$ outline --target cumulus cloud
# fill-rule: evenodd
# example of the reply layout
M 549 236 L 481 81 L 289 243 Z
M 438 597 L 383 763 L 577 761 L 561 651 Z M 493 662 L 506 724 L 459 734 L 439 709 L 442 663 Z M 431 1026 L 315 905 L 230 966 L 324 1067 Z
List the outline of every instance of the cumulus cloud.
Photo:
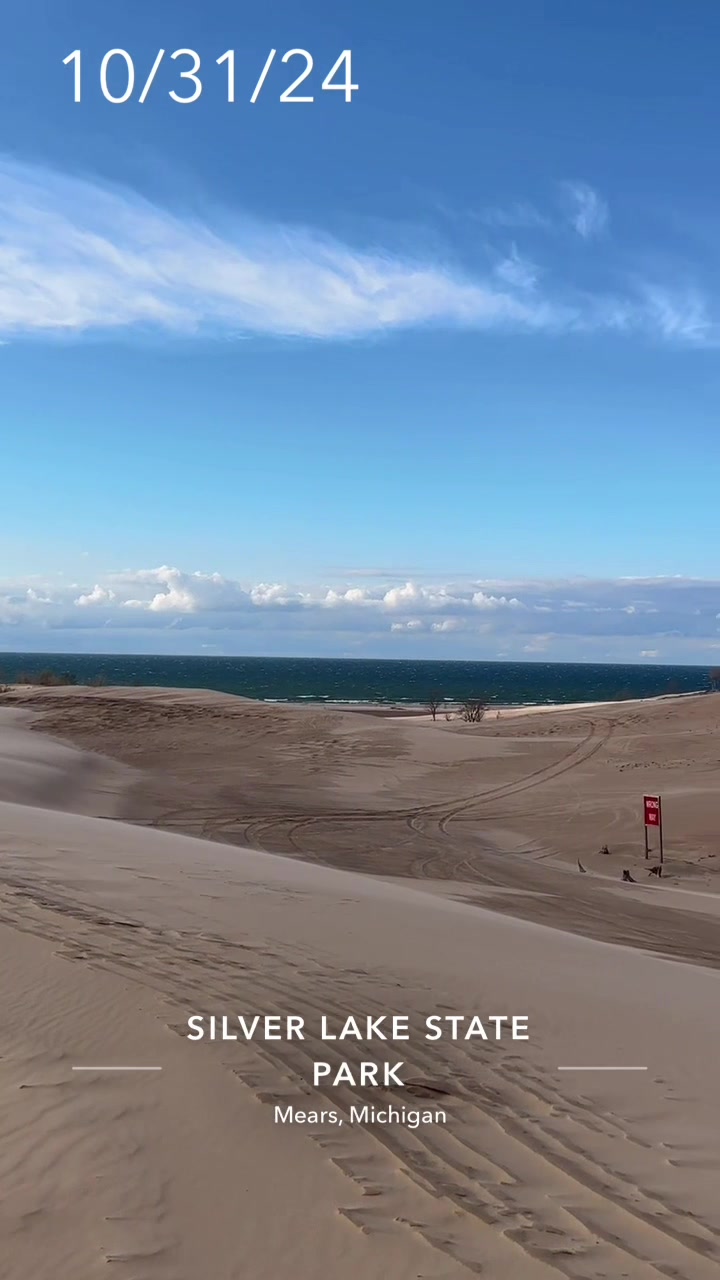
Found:
M 523 654 L 539 654 L 546 653 L 553 638 L 551 633 L 546 635 L 536 635 L 531 637 L 522 647 Z
M 108 604 L 115 599 L 115 592 L 97 583 L 90 592 L 79 595 L 75 600 L 75 604 L 80 607 L 89 607 Z
M 316 229 L 264 223 L 227 212 L 202 218 L 155 205 L 132 191 L 0 158 L 0 339 L 152 329 L 175 335 L 237 338 L 250 335 L 342 339 L 430 325 L 491 331 L 560 333 L 611 330 L 619 334 L 645 333 L 671 341 L 698 344 L 714 340 L 715 328 L 701 296 L 676 291 L 665 283 L 629 280 L 623 296 L 581 294 L 571 281 L 558 280 L 551 291 L 538 287 L 542 271 L 514 245 L 501 255 L 489 252 L 486 270 L 472 270 L 410 250 L 403 254 L 347 244 Z M 566 189 L 573 226 L 586 240 L 599 233 L 607 217 L 604 201 L 585 183 L 569 183 Z M 519 206 L 509 220 L 512 225 L 534 224 L 527 207 Z
M 165 646 L 160 634 L 182 633 L 207 646 L 218 631 L 241 647 L 250 635 L 264 651 L 274 652 L 284 641 L 322 647 L 329 636 L 343 648 L 394 636 L 399 644 L 422 643 L 428 653 L 493 657 L 498 651 L 518 657 L 538 656 L 643 659 L 684 657 L 686 661 L 701 661 L 720 645 L 720 581 L 681 578 L 527 581 L 475 580 L 439 583 L 408 580 L 401 585 L 370 579 L 366 583 L 302 584 L 244 582 L 215 572 L 189 571 L 165 565 L 156 568 L 107 573 L 94 582 L 69 584 L 61 576 L 47 581 L 0 582 L 0 644 L 12 648 L 33 647 L 33 637 L 54 635 L 60 648 L 62 636 L 104 634 L 103 648 L 113 635 L 123 639 L 119 647 L 132 648 L 132 636 L 144 635 L 156 650 Z
M 464 619 L 456 618 L 447 618 L 440 622 L 435 622 L 430 625 L 433 632 L 438 632 L 442 633 L 453 632 L 463 630 L 466 624 Z

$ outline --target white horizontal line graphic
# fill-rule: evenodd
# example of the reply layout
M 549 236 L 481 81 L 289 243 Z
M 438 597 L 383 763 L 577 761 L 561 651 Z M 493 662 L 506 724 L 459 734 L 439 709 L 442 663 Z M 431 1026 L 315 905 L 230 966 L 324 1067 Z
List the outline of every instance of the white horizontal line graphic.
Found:
M 567 1066 L 558 1066 L 558 1071 L 645 1071 L 649 1069 L 647 1066 L 603 1065 L 569 1065 Z

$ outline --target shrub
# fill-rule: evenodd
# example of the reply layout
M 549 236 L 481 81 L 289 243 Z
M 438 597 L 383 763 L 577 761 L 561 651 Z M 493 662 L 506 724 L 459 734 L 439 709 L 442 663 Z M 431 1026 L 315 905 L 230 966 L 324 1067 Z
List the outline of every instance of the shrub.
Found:
M 58 673 L 48 668 L 36 673 L 28 672 L 20 672 L 17 677 L 17 683 L 45 687 L 51 687 L 71 685 L 77 685 L 77 677 L 70 673 Z
M 484 717 L 486 709 L 486 703 L 476 699 L 472 699 L 464 702 L 461 708 L 461 715 L 463 720 L 468 723 L 480 723 Z

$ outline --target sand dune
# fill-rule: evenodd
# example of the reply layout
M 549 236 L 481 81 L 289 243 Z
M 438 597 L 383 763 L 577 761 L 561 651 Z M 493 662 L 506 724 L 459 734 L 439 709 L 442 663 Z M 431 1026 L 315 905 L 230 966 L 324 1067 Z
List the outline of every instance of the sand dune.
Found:
M 720 965 L 720 938 L 714 924 L 680 917 L 683 905 L 696 916 L 704 914 L 690 898 L 672 900 L 678 910 L 669 928 L 659 886 L 650 880 L 643 851 L 641 799 L 644 792 L 663 794 L 666 837 L 663 894 L 668 886 L 720 892 L 720 803 L 717 790 L 719 697 L 702 695 L 550 711 L 472 726 L 379 718 L 327 708 L 267 705 L 204 690 L 62 689 L 19 692 L 14 701 L 36 712 L 35 727 L 136 769 L 138 779 L 123 795 L 119 814 L 128 821 L 386 876 L 459 881 L 486 895 L 487 906 L 591 936 Z M 626 866 L 647 889 L 617 896 L 609 888 Z M 578 876 L 578 857 L 591 874 Z
M 0 801 L 7 800 L 99 816 L 117 816 L 121 795 L 131 786 L 134 779 L 132 770 L 97 754 L 82 752 L 73 747 L 47 738 L 29 734 L 26 727 L 32 718 L 22 709 L 2 708 L 0 712 Z
M 532 739 L 499 734 L 495 752 L 478 736 L 418 733 L 412 760 L 407 729 L 333 713 L 275 712 L 208 699 L 144 697 L 66 695 L 54 702 L 68 737 L 127 738 L 117 756 L 126 769 L 57 747 L 6 711 L 0 712 L 0 752 L 24 761 L 0 802 L 0 1084 L 0 1233 L 7 1280 L 72 1280 L 106 1273 L 131 1278 L 294 1280 L 488 1276 L 495 1280 L 683 1277 L 700 1280 L 719 1274 L 720 1219 L 714 1187 L 720 1163 L 720 1114 L 715 1065 L 720 1047 L 717 971 L 698 965 L 698 938 L 716 932 L 710 907 L 682 905 L 683 884 L 656 906 L 644 886 L 631 901 L 617 885 L 495 849 L 486 856 L 527 868 L 542 881 L 482 888 L 478 878 L 399 880 L 391 860 L 383 878 L 245 849 L 214 841 L 94 817 L 110 794 L 121 812 L 165 802 L 172 786 L 184 787 L 186 816 L 194 803 L 233 805 L 227 743 L 246 733 L 245 760 L 255 762 L 258 810 L 278 803 L 283 778 L 263 775 L 272 753 L 295 785 L 285 828 L 269 813 L 252 821 L 287 831 L 307 804 L 361 808 L 386 766 L 391 779 L 374 811 L 392 810 L 417 776 L 446 771 L 453 779 L 424 786 L 427 807 L 454 786 L 456 798 L 489 759 L 498 788 L 528 777 Z M 426 1042 L 420 1033 L 386 1056 L 404 1060 L 405 1090 L 312 1089 L 312 1060 L 339 1060 L 337 1046 L 320 1042 L 191 1043 L 186 1034 L 190 1014 L 299 1014 L 314 1028 L 320 1018 L 405 1013 L 419 1029 L 429 1014 L 526 1013 L 531 1031 L 529 1042 Z M 581 882 L 639 933 L 660 915 L 694 964 L 677 963 L 632 949 L 517 918 L 563 896 L 566 916 L 591 909 L 569 891 Z M 421 1127 L 274 1123 L 275 1105 L 336 1108 L 400 1102 L 447 1111 L 447 1124 Z M 552 792 L 561 786 L 556 768 L 579 744 L 558 739 L 548 720 L 534 762 Z M 703 717 L 710 698 L 674 738 L 697 734 L 695 750 L 711 755 Z M 161 1065 L 155 1073 L 72 1072 L 73 1065 Z M 46 802 L 48 771 L 63 778 L 70 813 Z M 560 1072 L 562 1065 L 640 1065 L 646 1073 Z M 348 1061 L 381 1056 L 373 1046 L 344 1043 Z M 444 821 L 426 810 L 407 843 L 428 838 L 422 824 Z M 361 848 L 371 823 L 335 855 Z M 246 775 L 236 788 L 242 805 L 254 786 Z M 465 819 L 446 820 L 448 847 Z M 595 741 L 580 738 L 578 770 Z M 642 732 L 613 720 L 617 735 Z

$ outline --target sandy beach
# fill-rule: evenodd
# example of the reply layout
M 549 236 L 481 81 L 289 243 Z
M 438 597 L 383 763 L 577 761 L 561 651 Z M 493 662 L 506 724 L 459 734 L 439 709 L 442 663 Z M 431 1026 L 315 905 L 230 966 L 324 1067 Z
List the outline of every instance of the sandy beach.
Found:
M 720 1049 L 717 734 L 720 699 L 710 696 L 546 711 L 472 726 L 254 703 L 207 691 L 63 688 L 13 691 L 0 701 L 0 1092 L 1 1274 L 11 1280 L 77 1280 L 98 1275 L 169 1280 L 314 1280 L 320 1274 L 351 1280 L 488 1277 L 492 1280 L 713 1278 L 720 1262 L 720 1218 L 714 1186 L 720 1166 L 720 1113 L 715 1066 Z M 189 1016 L 299 1015 L 308 1031 L 305 1040 L 190 1041 Z M 425 1039 L 426 1018 L 520 1014 L 529 1020 L 529 1040 Z M 322 1042 L 319 1020 L 405 1015 L 413 1028 L 408 1043 Z M 402 1061 L 403 1088 L 313 1084 L 313 1062 L 358 1067 L 366 1059 Z M 661 791 L 666 821 L 665 877 L 649 878 L 643 854 L 640 797 Z M 353 1108 L 399 1106 L 445 1113 L 442 1123 L 352 1122 Z M 277 1122 L 277 1109 L 336 1110 L 343 1121 Z M 161 1067 L 143 1072 L 98 1070 L 110 1066 Z

